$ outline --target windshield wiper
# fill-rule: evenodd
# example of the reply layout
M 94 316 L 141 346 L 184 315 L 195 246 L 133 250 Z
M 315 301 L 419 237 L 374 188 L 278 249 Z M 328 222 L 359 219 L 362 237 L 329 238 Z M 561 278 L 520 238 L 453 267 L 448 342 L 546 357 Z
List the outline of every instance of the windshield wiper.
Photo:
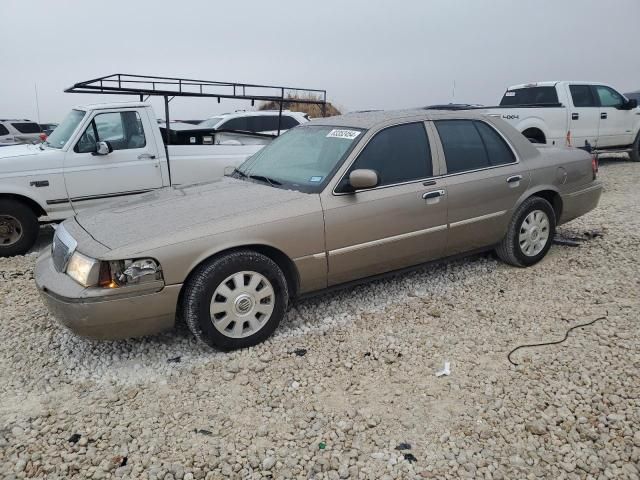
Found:
M 243 178 L 247 177 L 247 175 L 236 167 L 235 166 L 232 172 L 231 176 L 236 174 L 240 177 Z
M 265 176 L 259 175 L 249 175 L 248 178 L 264 182 L 269 184 L 272 186 L 277 186 L 282 185 L 282 183 L 274 179 Z

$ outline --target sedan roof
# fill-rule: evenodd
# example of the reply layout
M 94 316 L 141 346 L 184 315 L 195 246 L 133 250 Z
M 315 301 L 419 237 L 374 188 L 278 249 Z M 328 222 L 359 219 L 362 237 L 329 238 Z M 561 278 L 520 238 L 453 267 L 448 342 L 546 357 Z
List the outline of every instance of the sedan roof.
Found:
M 416 109 L 409 109 L 407 110 L 399 110 L 355 112 L 337 116 L 315 119 L 306 125 L 316 125 L 339 126 L 368 129 L 395 121 L 400 120 L 409 120 L 414 119 L 418 121 L 445 119 L 480 119 L 486 115 L 473 111 L 465 110 L 447 111 Z

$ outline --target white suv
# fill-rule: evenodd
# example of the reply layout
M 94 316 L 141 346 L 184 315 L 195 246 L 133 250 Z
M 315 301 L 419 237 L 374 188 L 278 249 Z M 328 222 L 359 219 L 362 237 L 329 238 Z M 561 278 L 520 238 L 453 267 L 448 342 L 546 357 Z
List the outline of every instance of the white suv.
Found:
M 13 145 L 27 143 L 37 143 L 41 142 L 40 133 L 41 135 L 41 129 L 38 123 L 25 119 L 0 119 L 0 146 Z
M 234 113 L 225 113 L 205 120 L 197 126 L 201 128 L 209 128 L 221 130 L 235 130 L 266 134 L 277 135 L 278 131 L 278 124 L 279 110 L 263 110 L 261 111 L 237 111 Z M 283 110 L 280 126 L 281 133 L 300 124 L 308 122 L 309 118 L 307 114 L 300 112 L 293 112 L 289 110 Z

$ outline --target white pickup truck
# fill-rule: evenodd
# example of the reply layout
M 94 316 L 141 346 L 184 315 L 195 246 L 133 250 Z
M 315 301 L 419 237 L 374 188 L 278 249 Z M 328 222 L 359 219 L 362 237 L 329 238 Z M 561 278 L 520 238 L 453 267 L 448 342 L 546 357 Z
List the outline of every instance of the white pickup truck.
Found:
M 555 145 L 567 145 L 592 150 L 596 153 L 615 151 L 628 152 L 632 160 L 640 162 L 640 110 L 636 99 L 628 99 L 610 86 L 594 82 L 576 81 L 558 81 L 533 83 L 512 86 L 507 89 L 498 107 L 490 107 L 489 114 L 499 117 L 508 122 L 533 142 Z
M 63 220 L 86 208 L 98 206 L 118 198 L 142 193 L 172 185 L 188 184 L 207 181 L 222 177 L 226 167 L 238 165 L 272 140 L 269 136 L 247 133 L 215 132 L 201 145 L 170 145 L 166 146 L 151 105 L 141 102 L 86 105 L 74 108 L 43 144 L 8 146 L 0 149 L 0 257 L 25 253 L 34 245 L 39 231 L 39 224 Z

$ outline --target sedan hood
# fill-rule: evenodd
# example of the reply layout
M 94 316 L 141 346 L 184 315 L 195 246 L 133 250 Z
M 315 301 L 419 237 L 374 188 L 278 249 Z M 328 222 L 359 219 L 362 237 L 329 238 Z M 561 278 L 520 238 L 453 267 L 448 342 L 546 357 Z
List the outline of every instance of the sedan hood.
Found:
M 138 196 L 133 199 L 113 204 L 107 209 L 82 212 L 75 219 L 96 241 L 111 249 L 116 249 L 147 240 L 163 238 L 172 243 L 190 239 L 190 231 L 201 230 L 197 227 L 221 224 L 227 220 L 234 220 L 243 215 L 262 210 L 307 196 L 303 193 L 230 178 L 225 178 L 214 182 L 161 189 L 151 193 Z

